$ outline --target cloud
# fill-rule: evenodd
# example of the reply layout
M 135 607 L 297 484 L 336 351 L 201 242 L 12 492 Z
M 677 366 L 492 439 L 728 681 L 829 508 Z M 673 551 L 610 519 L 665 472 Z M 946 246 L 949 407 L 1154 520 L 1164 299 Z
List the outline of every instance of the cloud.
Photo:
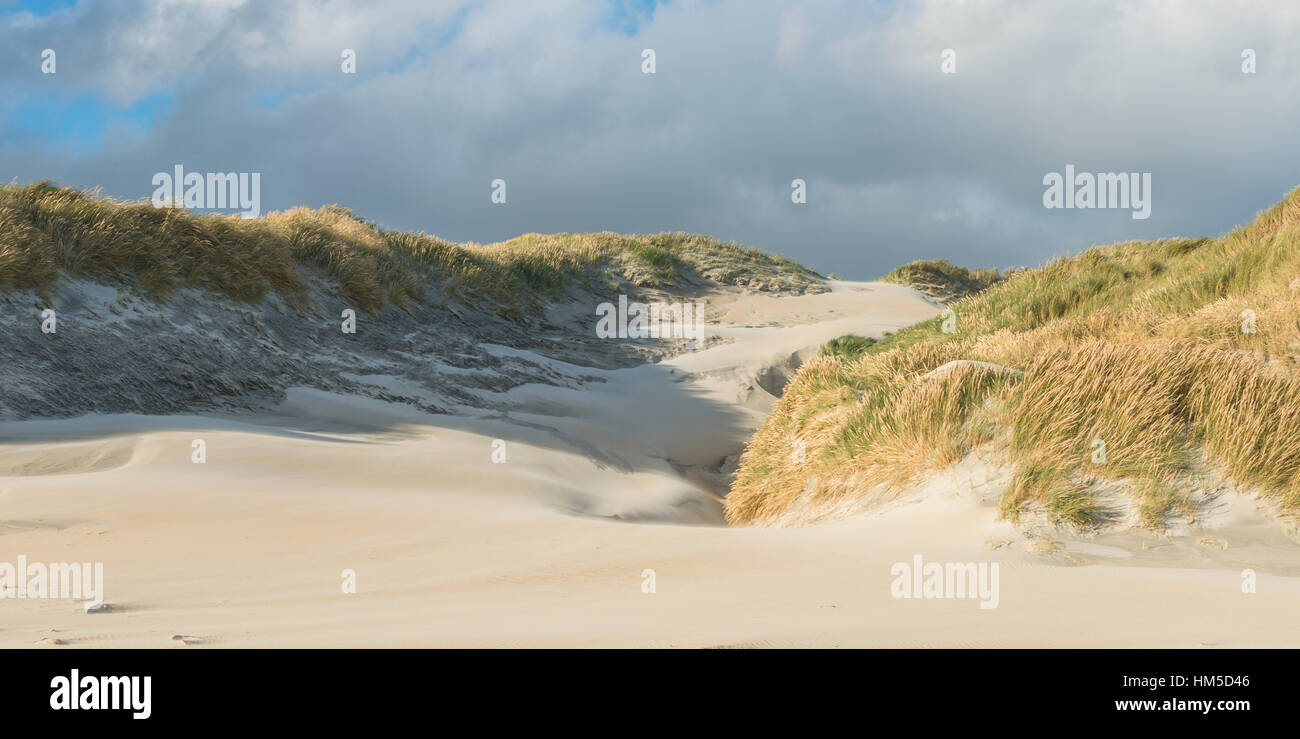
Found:
M 657 5 L 589 0 L 437 2 L 173 2 L 169 0 L 83 1 L 45 16 L 0 11 L 0 177 L 97 186 L 118 197 L 148 197 L 152 175 L 181 162 L 189 171 L 260 171 L 264 209 L 338 202 L 390 227 L 421 229 L 457 240 L 492 241 L 531 231 L 698 231 L 784 253 L 824 270 L 868 279 L 908 259 L 940 256 L 971 265 L 1037 264 L 1052 255 L 1122 239 L 1222 233 L 1296 186 L 1300 146 L 1292 132 L 1300 104 L 1300 6 L 1285 0 L 1238 5 L 1154 0 L 969 1 L 784 3 L 771 0 L 677 0 Z M 1134 222 L 1125 211 L 1043 210 L 1042 177 L 1068 164 L 1089 171 L 1151 171 L 1155 200 L 1150 220 Z M 490 204 L 490 181 L 507 180 L 508 204 Z M 40 74 L 40 52 L 58 51 L 58 74 Z M 808 182 L 807 204 L 790 203 L 790 181 Z M 656 49 L 657 74 L 641 74 L 641 50 Z M 342 75 L 340 52 L 356 50 L 358 74 Z M 1241 74 L 1241 51 L 1257 52 L 1258 74 Z M 940 73 L 940 53 L 956 50 L 957 74 Z

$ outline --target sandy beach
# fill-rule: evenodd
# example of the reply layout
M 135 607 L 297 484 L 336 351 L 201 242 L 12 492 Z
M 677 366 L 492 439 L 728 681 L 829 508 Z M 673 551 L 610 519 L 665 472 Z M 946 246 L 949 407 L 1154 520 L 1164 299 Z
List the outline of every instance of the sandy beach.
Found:
M 895 504 L 811 527 L 726 528 L 720 512 L 727 457 L 736 454 L 765 417 L 784 379 L 827 340 L 845 334 L 878 335 L 935 315 L 941 308 L 900 284 L 834 282 L 828 293 L 785 297 L 719 289 L 707 294 L 710 348 L 635 367 L 587 371 L 596 379 L 578 388 L 530 383 L 505 392 L 509 412 L 438 415 L 378 400 L 296 388 L 272 415 L 102 415 L 0 424 L 0 561 L 103 562 L 105 610 L 91 613 L 67 599 L 5 600 L 0 611 L 0 646 L 7 647 L 837 647 L 1300 647 L 1300 564 L 1294 539 L 1247 496 L 1226 502 L 1193 531 L 1157 534 L 1134 527 L 1078 540 L 1057 532 L 1030 540 L 996 517 L 996 470 L 974 464 L 937 476 Z M 921 553 L 926 561 L 997 563 L 1000 575 L 997 607 L 983 609 L 975 599 L 894 598 L 891 569 Z M 203 440 L 206 462 L 192 462 L 194 440 Z M 1254 570 L 1254 593 L 1243 593 L 1244 569 Z M 345 571 L 355 572 L 355 593 L 344 592 Z

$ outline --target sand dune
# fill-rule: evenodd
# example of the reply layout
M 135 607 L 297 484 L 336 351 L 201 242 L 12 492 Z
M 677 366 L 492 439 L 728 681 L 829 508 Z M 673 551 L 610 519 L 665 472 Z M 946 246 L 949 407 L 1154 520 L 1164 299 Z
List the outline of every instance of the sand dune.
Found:
M 104 562 L 108 610 L 89 614 L 73 600 L 0 600 L 0 647 L 78 647 L 461 646 L 889 646 L 1298 646 L 1300 549 L 1281 527 L 1244 498 L 1207 518 L 1205 529 L 1168 537 L 1129 529 L 1082 541 L 1053 532 L 1017 532 L 998 520 L 984 480 L 955 473 L 938 477 L 898 503 L 816 527 L 724 529 L 718 499 L 727 456 L 737 453 L 768 411 L 785 376 L 825 340 L 847 333 L 873 334 L 911 324 L 940 310 L 905 286 L 838 282 L 830 293 L 785 298 L 720 289 L 708 295 L 710 331 L 722 339 L 704 350 L 625 369 L 580 369 L 590 379 L 579 387 L 530 383 L 502 392 L 492 411 L 446 416 L 366 398 L 296 388 L 273 414 L 210 416 L 101 416 L 0 424 L 0 561 Z M 996 562 L 1000 569 L 998 606 L 985 610 L 972 599 L 903 599 L 891 595 L 892 567 L 919 554 L 928 562 Z M 1256 593 L 1241 592 L 1245 568 L 1256 571 Z M 343 593 L 343 571 L 355 571 L 356 594 Z M 191 462 L 195 439 L 205 442 L 206 463 Z M 654 593 L 643 592 L 648 570 L 654 572 Z M 527 350 L 486 346 L 503 355 Z

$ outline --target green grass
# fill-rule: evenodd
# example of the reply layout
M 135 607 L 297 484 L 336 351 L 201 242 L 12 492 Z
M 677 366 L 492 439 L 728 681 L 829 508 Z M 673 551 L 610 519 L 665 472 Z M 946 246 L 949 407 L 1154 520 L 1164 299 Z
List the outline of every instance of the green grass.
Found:
M 851 361 L 859 358 L 864 355 L 867 351 L 877 340 L 873 338 L 854 335 L 846 335 L 831 340 L 820 349 L 819 355 L 826 356 L 832 356 Z
M 1141 523 L 1158 529 L 1173 517 L 1194 518 L 1196 508 L 1189 494 L 1214 474 L 1273 499 L 1285 516 L 1300 515 L 1300 189 L 1247 225 L 1222 237 L 1121 243 L 1054 260 L 1034 270 L 1018 270 L 980 291 L 951 303 L 957 331 L 945 334 L 937 317 L 865 345 L 838 340 L 799 372 L 745 452 L 727 506 L 728 520 L 738 524 L 772 522 L 798 504 L 815 507 L 849 499 L 881 497 L 881 485 L 894 491 L 976 451 L 1015 465 L 1015 475 L 1001 502 L 1001 513 L 1012 521 L 1035 511 L 1061 524 L 1088 528 L 1113 517 L 1101 489 L 1121 490 Z M 925 373 L 953 360 L 988 362 L 1016 372 L 996 372 L 973 365 L 934 379 Z M 808 463 L 795 465 L 788 462 L 790 438 L 806 443 Z M 1094 461 L 1097 439 L 1106 445 L 1104 462 Z M 1242 329 L 1251 310 L 1256 331 Z M 807 495 L 808 480 L 816 478 L 818 488 Z
M 1004 279 L 998 269 L 970 269 L 952 264 L 945 259 L 917 260 L 898 267 L 884 277 L 882 281 L 909 285 L 942 302 L 951 302 L 975 294 Z
M 787 259 L 698 235 L 671 232 L 652 235 L 586 234 L 527 234 L 498 244 L 457 244 L 428 234 L 385 230 L 341 207 L 296 208 L 255 219 L 200 214 L 138 202 L 126 202 L 41 182 L 28 185 L 0 185 L 0 293 L 29 289 L 48 300 L 62 275 L 112 281 L 162 302 L 181 289 L 203 290 L 233 300 L 256 305 L 273 294 L 298 305 L 307 300 L 309 276 L 317 275 L 336 285 L 344 296 L 365 311 L 428 301 L 432 287 L 456 301 L 486 306 L 506 316 L 534 310 L 569 286 L 617 288 L 625 281 L 640 287 L 670 287 L 690 277 L 765 290 L 824 291 L 818 274 Z

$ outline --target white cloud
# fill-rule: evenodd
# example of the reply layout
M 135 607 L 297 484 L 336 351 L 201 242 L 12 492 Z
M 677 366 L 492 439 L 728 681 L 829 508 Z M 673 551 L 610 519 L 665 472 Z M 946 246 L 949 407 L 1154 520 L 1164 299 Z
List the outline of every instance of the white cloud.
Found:
M 147 196 L 150 174 L 179 160 L 189 168 L 260 170 L 270 207 L 340 202 L 393 227 L 422 228 L 455 239 L 493 240 L 528 231 L 685 229 L 753 243 L 843 274 L 871 277 L 909 258 L 940 256 L 977 266 L 1040 261 L 1053 253 L 1126 238 L 1215 233 L 1247 220 L 1295 184 L 1300 147 L 1291 131 L 1300 108 L 1300 5 L 1286 0 L 1241 4 L 1149 0 L 1095 0 L 878 3 L 674 0 L 641 22 L 635 38 L 600 27 L 608 6 L 594 0 L 531 2 L 170 2 L 83 2 L 76 11 L 0 31 L 0 81 L 25 91 L 24 104 L 41 104 L 41 84 L 65 96 L 96 89 L 122 106 L 164 89 L 175 93 L 175 109 L 144 141 L 110 133 L 102 150 L 80 157 L 5 133 L 0 145 L 0 176 L 99 185 L 119 197 Z M 1153 217 L 1139 224 L 1122 212 L 1048 212 L 1041 209 L 1041 176 L 1068 163 L 1093 171 L 1151 171 L 1155 182 Z M 33 74 L 41 47 L 61 50 L 57 80 Z M 487 183 L 496 176 L 510 182 L 509 207 L 490 207 Z M 802 210 L 789 208 L 789 181 L 807 179 L 810 201 Z M 360 73 L 348 79 L 338 71 L 340 49 L 356 49 Z M 958 53 L 958 74 L 941 75 L 939 53 L 949 47 Z M 1242 48 L 1258 51 L 1259 74 L 1240 74 Z M 640 74 L 640 51 L 657 49 L 658 74 Z M 258 103 L 260 96 L 293 90 L 278 111 Z

